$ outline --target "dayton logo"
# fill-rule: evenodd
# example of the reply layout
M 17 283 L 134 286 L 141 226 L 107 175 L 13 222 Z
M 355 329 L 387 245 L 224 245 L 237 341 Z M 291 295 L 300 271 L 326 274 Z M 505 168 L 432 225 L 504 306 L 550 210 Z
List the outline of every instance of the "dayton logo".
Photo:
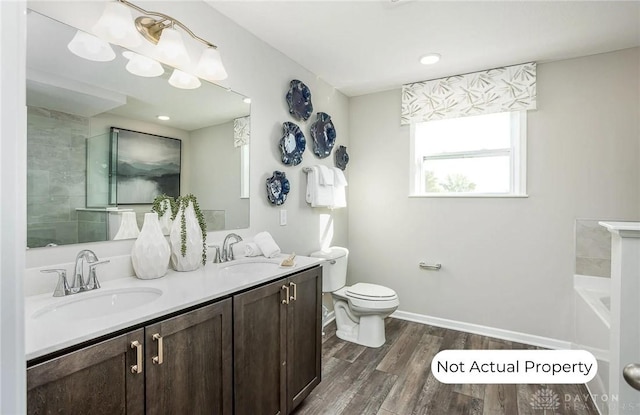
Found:
M 541 389 L 536 392 L 531 399 L 530 406 L 535 410 L 544 410 L 543 414 L 546 415 L 548 410 L 552 411 L 560 407 L 560 403 L 558 395 L 550 389 L 546 388 L 545 389 Z

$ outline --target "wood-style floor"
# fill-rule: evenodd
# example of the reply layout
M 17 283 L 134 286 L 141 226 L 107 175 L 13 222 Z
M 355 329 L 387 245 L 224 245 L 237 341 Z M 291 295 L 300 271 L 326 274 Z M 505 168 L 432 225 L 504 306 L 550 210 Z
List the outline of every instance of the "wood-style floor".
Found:
M 588 394 L 584 385 L 451 385 L 439 383 L 431 373 L 430 366 L 432 358 L 439 351 L 445 349 L 535 349 L 535 347 L 473 334 L 440 328 L 391 318 L 386 318 L 386 343 L 378 349 L 368 348 L 340 340 L 335 334 L 335 322 L 326 327 L 323 339 L 322 374 L 323 380 L 293 414 L 298 415 L 320 414 L 331 415 L 411 415 L 415 414 L 452 415 L 464 414 L 481 415 L 547 415 L 556 414 L 597 415 L 598 413 L 590 399 L 585 398 Z M 559 406 L 536 403 L 541 391 L 556 395 Z

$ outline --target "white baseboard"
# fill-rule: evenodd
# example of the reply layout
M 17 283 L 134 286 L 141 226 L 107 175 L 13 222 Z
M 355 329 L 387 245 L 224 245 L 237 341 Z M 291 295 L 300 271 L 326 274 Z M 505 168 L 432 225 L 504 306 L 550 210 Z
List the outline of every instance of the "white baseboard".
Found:
M 397 310 L 389 317 L 430 325 L 450 329 L 511 341 L 552 349 L 571 349 L 571 342 L 565 341 L 534 335 L 490 327 L 469 323 L 451 320 Z

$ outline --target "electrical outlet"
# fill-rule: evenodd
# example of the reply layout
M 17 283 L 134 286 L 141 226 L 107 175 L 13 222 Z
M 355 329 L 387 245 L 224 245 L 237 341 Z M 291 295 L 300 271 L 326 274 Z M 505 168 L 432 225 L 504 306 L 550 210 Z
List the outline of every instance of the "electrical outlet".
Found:
M 285 209 L 281 209 L 280 212 L 280 226 L 286 226 L 287 224 L 287 210 Z

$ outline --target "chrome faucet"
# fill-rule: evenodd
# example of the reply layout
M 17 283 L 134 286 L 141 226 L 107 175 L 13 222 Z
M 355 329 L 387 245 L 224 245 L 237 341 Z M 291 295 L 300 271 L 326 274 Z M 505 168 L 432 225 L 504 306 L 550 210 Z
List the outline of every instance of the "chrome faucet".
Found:
M 234 260 L 233 245 L 243 240 L 240 236 L 234 233 L 229 233 L 225 238 L 222 247 L 221 258 L 221 262 L 224 262 Z M 235 242 L 229 243 L 230 238 L 235 238 Z
M 58 277 L 58 282 L 55 290 L 53 296 L 56 297 L 69 295 L 100 288 L 100 285 L 97 277 L 96 266 L 110 262 L 109 260 L 100 261 L 93 251 L 89 250 L 83 250 L 78 253 L 76 258 L 74 280 L 69 285 L 65 269 L 54 269 L 40 270 L 44 273 L 57 273 Z M 84 267 L 86 263 L 88 266 L 88 276 L 84 276 Z

